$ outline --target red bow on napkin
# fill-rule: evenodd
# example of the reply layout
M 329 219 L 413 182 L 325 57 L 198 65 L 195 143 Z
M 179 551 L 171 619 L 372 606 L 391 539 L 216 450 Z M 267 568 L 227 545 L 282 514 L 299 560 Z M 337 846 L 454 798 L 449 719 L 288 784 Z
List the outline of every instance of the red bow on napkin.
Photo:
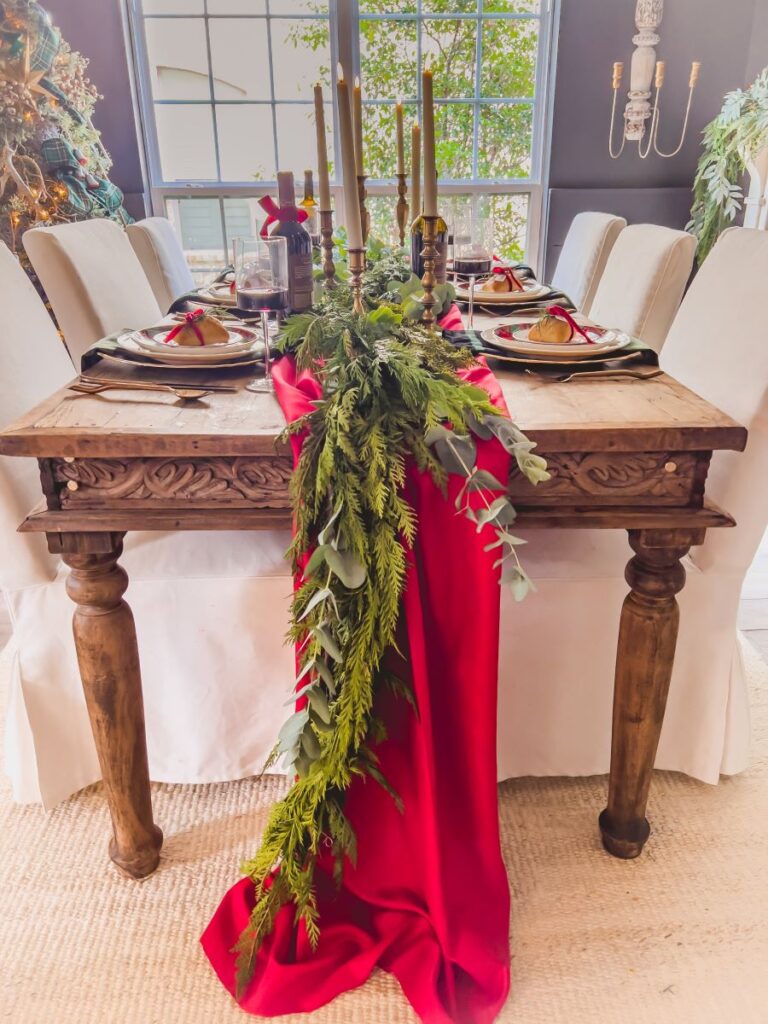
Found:
M 524 290 L 524 286 L 514 272 L 511 267 L 505 266 L 494 266 L 492 273 L 498 275 L 504 275 L 511 287 L 511 291 L 520 291 Z
M 290 221 L 301 223 L 309 218 L 306 210 L 298 208 L 295 206 L 279 207 L 270 196 L 264 196 L 258 200 L 258 203 L 267 214 L 267 217 L 264 222 L 260 231 L 260 236 L 265 239 L 268 235 L 268 227 L 272 224 L 279 221 L 285 222 Z
M 201 308 L 184 314 L 184 320 L 172 329 L 164 338 L 164 343 L 167 343 L 174 339 L 183 328 L 187 326 L 191 327 L 199 341 L 200 346 L 205 345 L 202 333 L 196 323 L 205 317 L 206 313 L 204 309 Z
M 547 310 L 549 314 L 561 317 L 568 323 L 572 331 L 582 336 L 588 344 L 595 344 L 596 340 L 589 337 L 586 331 L 576 322 L 568 311 L 559 305 L 550 305 Z

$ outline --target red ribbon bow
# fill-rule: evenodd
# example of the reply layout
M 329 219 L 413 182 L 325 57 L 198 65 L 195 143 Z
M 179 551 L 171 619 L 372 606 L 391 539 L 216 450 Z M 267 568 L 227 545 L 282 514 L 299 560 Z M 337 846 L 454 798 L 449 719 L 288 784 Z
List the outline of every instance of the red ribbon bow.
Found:
M 524 290 L 524 286 L 514 272 L 511 267 L 505 266 L 495 266 L 493 269 L 493 274 L 504 275 L 510 286 L 510 291 L 520 291 Z
M 260 231 L 260 236 L 265 239 L 268 235 L 268 227 L 272 224 L 279 221 L 285 222 L 290 221 L 301 223 L 309 218 L 306 210 L 293 206 L 279 207 L 270 196 L 264 196 L 258 200 L 258 203 L 267 214 L 267 217 L 264 222 Z
M 568 311 L 561 306 L 557 305 L 550 305 L 547 310 L 547 314 L 557 316 L 565 320 L 571 328 L 572 332 L 576 333 L 582 336 L 588 344 L 595 344 L 596 340 L 589 337 L 586 331 L 576 322 Z
M 184 316 L 184 321 L 173 328 L 165 337 L 164 343 L 168 343 L 176 337 L 183 328 L 188 326 L 192 328 L 201 346 L 205 344 L 202 333 L 196 323 L 205 317 L 206 313 L 204 309 L 200 308 L 191 312 L 187 312 Z

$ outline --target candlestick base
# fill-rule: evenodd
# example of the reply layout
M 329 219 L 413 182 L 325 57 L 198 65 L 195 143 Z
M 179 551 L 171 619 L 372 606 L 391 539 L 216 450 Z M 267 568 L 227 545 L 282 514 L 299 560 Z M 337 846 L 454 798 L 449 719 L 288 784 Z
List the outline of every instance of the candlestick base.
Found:
M 334 290 L 337 286 L 333 256 L 333 215 L 331 210 L 320 211 L 320 226 L 322 261 L 322 267 L 324 275 L 323 287 L 325 291 Z
M 363 243 L 366 244 L 369 235 L 370 225 L 370 215 L 366 208 L 365 201 L 367 197 L 367 191 L 365 187 L 365 183 L 367 179 L 367 175 L 357 175 L 358 197 L 360 212 Z
M 362 275 L 365 269 L 366 261 L 366 251 L 362 248 L 347 249 L 348 257 L 348 267 L 350 275 L 350 280 L 353 298 L 353 309 L 355 313 L 363 316 L 366 312 L 362 296 Z
M 436 243 L 438 216 L 421 215 L 424 223 L 423 236 L 423 248 L 420 254 L 423 262 L 423 269 L 422 284 L 424 288 L 424 294 L 419 298 L 424 307 L 422 322 L 431 330 L 435 330 L 436 320 L 433 308 L 436 302 L 433 292 L 436 284 L 435 268 L 438 251 Z
M 397 177 L 398 183 L 397 187 L 398 197 L 396 208 L 396 215 L 399 233 L 400 246 L 404 246 L 405 240 L 406 227 L 409 222 L 408 218 L 409 210 L 407 199 L 407 190 L 406 175 L 398 172 Z

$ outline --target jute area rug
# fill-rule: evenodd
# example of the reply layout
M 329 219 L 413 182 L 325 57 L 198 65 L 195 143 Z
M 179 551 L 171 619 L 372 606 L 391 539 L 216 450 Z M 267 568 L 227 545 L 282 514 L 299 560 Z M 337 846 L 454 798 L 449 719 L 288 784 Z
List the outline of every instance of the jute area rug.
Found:
M 595 818 L 605 801 L 605 778 L 511 781 L 500 786 L 502 839 L 512 892 L 513 988 L 500 1020 L 506 1024 L 762 1024 L 768 1023 L 768 669 L 749 645 L 745 645 L 754 697 L 754 760 L 750 770 L 713 788 L 669 772 L 655 775 L 650 810 L 654 830 L 643 857 L 622 863 L 601 852 Z M 24 1024 L 243 1024 L 247 1019 L 220 986 L 198 946 L 198 937 L 227 887 L 237 879 L 239 860 L 253 851 L 269 806 L 285 789 L 280 779 L 206 786 L 154 786 L 154 805 L 167 839 L 160 871 L 140 885 L 121 879 L 106 860 L 108 818 L 100 787 L 92 786 L 46 816 L 39 808 L 13 806 L 6 782 L 0 783 L 0 1019 Z M 313 1015 L 281 1018 L 294 1024 L 405 1024 L 416 1020 L 391 977 L 378 972 L 367 984 Z

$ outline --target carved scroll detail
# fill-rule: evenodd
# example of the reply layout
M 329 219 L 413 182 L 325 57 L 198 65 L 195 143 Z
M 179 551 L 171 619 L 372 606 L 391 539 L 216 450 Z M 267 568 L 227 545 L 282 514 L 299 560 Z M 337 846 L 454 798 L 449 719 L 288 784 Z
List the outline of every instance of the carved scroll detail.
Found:
M 290 507 L 288 488 L 292 470 L 290 460 L 284 457 L 178 458 L 117 459 L 79 459 L 69 462 L 57 459 L 54 463 L 54 479 L 59 488 L 61 507 L 66 508 L 122 503 L 156 505 L 174 503 L 189 505 L 247 505 L 257 507 L 282 509 Z
M 606 501 L 653 497 L 661 502 L 673 504 L 688 503 L 695 495 L 697 457 L 695 453 L 573 453 L 546 455 L 551 480 L 533 488 L 516 468 L 510 480 L 510 492 L 513 498 L 536 496 L 537 501 L 567 498 L 579 501 L 599 498 L 602 504 Z

